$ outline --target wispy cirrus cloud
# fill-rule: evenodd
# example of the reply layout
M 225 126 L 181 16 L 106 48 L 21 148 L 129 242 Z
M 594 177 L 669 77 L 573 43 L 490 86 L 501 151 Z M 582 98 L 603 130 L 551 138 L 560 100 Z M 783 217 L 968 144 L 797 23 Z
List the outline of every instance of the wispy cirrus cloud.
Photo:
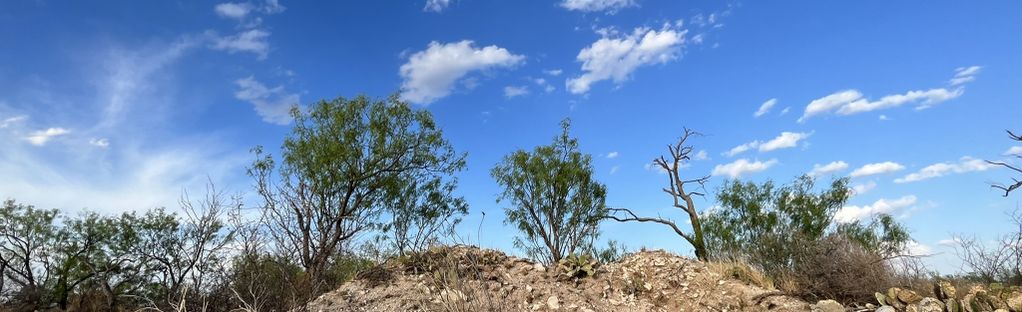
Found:
M 809 137 L 813 133 L 797 132 L 790 132 L 784 131 L 776 137 L 770 140 L 763 142 L 758 140 L 742 144 L 735 147 L 724 153 L 727 157 L 732 157 L 750 150 L 756 149 L 760 152 L 768 152 L 781 149 L 796 147 L 800 141 L 804 140 Z
M 894 183 L 904 183 L 915 182 L 945 176 L 951 174 L 956 174 L 979 171 L 983 171 L 997 167 L 983 160 L 966 156 L 955 162 L 946 162 L 929 165 L 916 172 L 907 175 L 901 178 L 896 179 Z
M 802 116 L 798 121 L 803 122 L 813 117 L 829 113 L 834 113 L 845 116 L 892 108 L 910 104 L 916 104 L 915 110 L 925 109 L 937 104 L 957 98 L 964 94 L 965 90 L 962 84 L 974 80 L 979 71 L 978 65 L 968 68 L 956 70 L 955 78 L 950 81 L 952 89 L 942 87 L 922 90 L 913 90 L 900 94 L 887 95 L 875 100 L 871 100 L 865 97 L 860 91 L 853 89 L 839 91 L 812 101 L 806 107 Z

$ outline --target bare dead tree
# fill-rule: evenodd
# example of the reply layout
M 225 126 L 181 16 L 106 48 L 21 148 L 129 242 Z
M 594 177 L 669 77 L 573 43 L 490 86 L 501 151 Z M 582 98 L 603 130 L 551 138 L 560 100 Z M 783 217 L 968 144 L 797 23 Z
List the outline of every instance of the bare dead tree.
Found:
M 692 245 L 697 258 L 702 261 L 706 261 L 708 256 L 699 219 L 699 215 L 693 200 L 693 196 L 706 196 L 703 192 L 686 190 L 691 186 L 698 186 L 701 190 L 710 177 L 709 175 L 692 179 L 683 179 L 680 174 L 680 170 L 686 162 L 691 161 L 691 154 L 694 150 L 692 146 L 685 144 L 690 137 L 702 135 L 686 127 L 683 134 L 674 145 L 667 145 L 670 157 L 662 156 L 654 160 L 654 164 L 667 173 L 669 181 L 668 186 L 661 190 L 672 196 L 673 202 L 672 206 L 685 212 L 689 217 L 692 229 L 690 233 L 681 229 L 675 221 L 660 216 L 654 217 L 641 217 L 628 208 L 609 208 L 610 214 L 608 218 L 621 222 L 651 222 L 666 225 Z
M 997 282 L 1007 283 L 1015 285 L 1022 284 L 1022 211 L 1016 210 L 1008 215 L 1015 225 L 1016 230 L 999 238 L 993 245 L 986 244 L 975 237 L 964 238 L 958 235 L 954 239 L 955 254 L 962 260 L 963 267 L 988 283 Z
M 1022 187 L 1022 181 L 1017 178 L 1013 178 L 1013 184 L 1001 184 L 997 183 L 991 184 L 991 187 L 1004 191 L 1004 197 L 1009 196 L 1011 192 L 1018 188 Z M 1019 173 L 1022 173 L 1022 168 L 1000 161 L 989 161 L 988 159 L 987 163 L 1004 167 L 1012 170 Z M 1011 139 L 1015 141 L 1022 142 L 1022 135 L 1017 135 L 1009 130 L 1006 131 Z M 1022 155 L 1012 155 L 1017 158 L 1022 159 Z

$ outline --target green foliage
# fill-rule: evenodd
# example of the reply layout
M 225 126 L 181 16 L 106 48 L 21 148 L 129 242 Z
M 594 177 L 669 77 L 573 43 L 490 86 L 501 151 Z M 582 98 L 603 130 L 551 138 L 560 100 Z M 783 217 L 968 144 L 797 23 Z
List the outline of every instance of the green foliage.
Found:
M 605 205 L 606 187 L 594 179 L 590 156 L 579 151 L 577 139 L 569 136 L 570 121 L 566 118 L 561 124 L 562 132 L 550 145 L 538 146 L 531 151 L 519 150 L 507 155 L 490 172 L 503 191 L 497 202 L 506 201 L 510 206 L 505 209 L 505 224 L 513 224 L 522 234 L 514 239 L 514 246 L 524 250 L 529 256 L 547 263 L 556 263 L 566 255 L 591 248 L 592 241 L 599 235 L 599 222 L 608 213 Z
M 30 205 L 19 204 L 11 200 L 6 200 L 0 208 L 0 298 L 10 296 L 14 301 L 30 304 L 49 300 L 45 289 L 50 289 L 56 281 L 47 268 L 59 256 L 58 243 L 61 239 L 62 233 L 54 224 L 58 211 L 38 209 Z M 42 305 L 28 305 L 25 309 L 38 308 Z M 20 286 L 16 289 L 6 289 L 11 285 Z
M 595 248 L 593 252 L 595 258 L 601 263 L 612 263 L 621 260 L 626 255 L 630 253 L 627 246 L 615 240 L 608 240 L 606 248 Z
M 703 228 L 706 233 L 708 246 L 718 258 L 736 258 L 745 260 L 772 275 L 790 269 L 805 252 L 806 247 L 822 239 L 830 233 L 842 234 L 870 251 L 885 254 L 901 251 L 909 239 L 906 230 L 889 216 L 881 215 L 873 223 L 865 224 L 858 222 L 834 225 L 833 218 L 849 197 L 848 179 L 836 179 L 824 190 L 816 192 L 814 178 L 804 174 L 789 185 L 777 186 L 771 181 L 760 184 L 751 182 L 731 181 L 724 184 L 717 193 L 719 208 L 708 213 L 703 218 Z
M 558 269 L 562 277 L 569 279 L 575 280 L 595 275 L 597 263 L 593 258 L 588 255 L 582 254 L 580 255 L 570 254 L 558 262 Z
M 425 236 L 421 241 L 430 242 L 438 231 L 430 230 L 419 232 L 420 228 L 442 228 L 452 225 L 467 209 L 461 198 L 451 196 L 455 183 L 451 176 L 465 167 L 465 155 L 456 153 L 442 134 L 428 111 L 414 109 L 394 95 L 383 101 L 360 96 L 351 99 L 339 98 L 312 104 L 305 113 L 296 107 L 292 109 L 295 124 L 282 146 L 282 162 L 277 169 L 272 156 L 261 154 L 262 148 L 256 148 L 257 159 L 248 172 L 256 179 L 257 190 L 264 200 L 272 236 L 281 254 L 292 255 L 316 280 L 322 277 L 332 255 L 344 248 L 346 242 L 361 234 L 380 229 L 389 231 L 400 249 L 421 243 L 409 243 L 407 238 Z M 389 223 L 380 220 L 383 213 L 389 213 L 394 219 Z M 271 183 L 270 178 L 279 178 L 279 182 Z

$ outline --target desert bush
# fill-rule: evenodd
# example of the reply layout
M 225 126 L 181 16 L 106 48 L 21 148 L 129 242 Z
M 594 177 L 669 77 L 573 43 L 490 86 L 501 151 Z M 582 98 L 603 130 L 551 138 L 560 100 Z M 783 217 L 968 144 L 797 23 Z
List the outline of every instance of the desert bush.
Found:
M 797 255 L 799 259 L 791 271 L 783 275 L 795 288 L 787 290 L 801 297 L 815 300 L 832 299 L 847 303 L 861 303 L 874 301 L 873 294 L 893 286 L 892 271 L 883 257 L 874 252 L 868 250 L 859 244 L 841 235 L 829 235 L 805 249 L 806 253 Z
M 570 121 L 566 119 L 561 123 L 562 133 L 555 137 L 552 144 L 537 147 L 532 151 L 518 150 L 506 156 L 492 169 L 491 175 L 504 190 L 497 201 L 507 201 L 511 205 L 505 209 L 505 223 L 515 226 L 522 234 L 514 238 L 514 245 L 523 250 L 531 257 L 548 264 L 554 264 L 569 254 L 590 250 L 593 242 L 599 234 L 599 223 L 608 212 L 605 203 L 606 187 L 594 179 L 590 155 L 582 153 L 579 149 L 577 139 L 570 136 Z
M 890 260 L 904 256 L 905 246 L 910 240 L 906 230 L 889 215 L 878 215 L 867 221 L 835 222 L 835 214 L 845 203 L 850 193 L 847 179 L 836 179 L 825 189 L 817 191 L 813 177 L 804 174 L 789 185 L 776 186 L 771 180 L 761 184 L 749 182 L 731 181 L 724 184 L 717 193 L 719 207 L 703 216 L 703 228 L 706 234 L 708 248 L 716 261 L 747 263 L 757 271 L 764 272 L 781 290 L 810 299 L 835 299 L 865 302 L 874 292 L 891 286 L 892 280 L 888 278 L 895 273 L 890 265 Z
M 1010 233 L 1003 235 L 992 244 L 983 242 L 975 237 L 964 237 L 958 234 L 954 239 L 955 253 L 962 262 L 966 275 L 969 279 L 987 284 L 992 283 L 1001 283 L 1009 285 L 1022 285 L 1022 211 L 1015 210 L 1008 216 L 1016 229 Z

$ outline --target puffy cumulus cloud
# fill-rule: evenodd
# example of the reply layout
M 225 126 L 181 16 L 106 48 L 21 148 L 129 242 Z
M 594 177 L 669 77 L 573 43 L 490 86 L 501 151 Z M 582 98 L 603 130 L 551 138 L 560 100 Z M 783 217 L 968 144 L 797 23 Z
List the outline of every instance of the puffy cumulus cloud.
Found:
M 253 105 L 256 111 L 262 118 L 266 122 L 281 125 L 285 125 L 291 122 L 290 110 L 292 106 L 299 104 L 300 99 L 298 93 L 289 93 L 284 90 L 283 86 L 278 86 L 273 88 L 269 88 L 251 76 L 234 81 L 238 88 L 234 94 L 237 99 L 248 102 Z
M 583 94 L 588 92 L 594 83 L 605 80 L 611 80 L 619 85 L 629 79 L 632 73 L 641 66 L 657 64 L 663 64 L 678 58 L 685 41 L 686 31 L 670 24 L 666 24 L 659 30 L 644 28 L 637 28 L 632 32 L 623 36 L 611 31 L 602 31 L 602 38 L 580 51 L 576 58 L 582 64 L 581 68 L 584 73 L 577 77 L 568 79 L 566 83 L 567 89 L 574 94 Z
M 268 40 L 270 33 L 266 31 L 258 29 L 249 29 L 233 35 L 215 38 L 211 46 L 212 49 L 226 51 L 231 54 L 240 52 L 253 53 L 260 59 L 265 59 L 269 53 L 270 47 Z
M 695 161 L 701 160 L 705 160 L 709 159 L 708 152 L 705 150 L 701 150 L 696 153 L 696 154 L 692 156 L 692 160 L 697 160 Z
M 809 137 L 811 133 L 782 132 L 782 133 L 773 139 L 765 142 L 762 142 L 758 140 L 746 143 L 735 147 L 724 153 L 727 157 L 732 157 L 736 155 L 753 149 L 757 149 L 761 152 L 768 152 L 780 149 L 790 148 L 797 146 L 799 142 Z
M 852 188 L 853 195 L 861 195 L 866 193 L 876 188 L 877 184 L 875 181 L 867 181 L 869 182 L 853 185 Z
M 450 94 L 456 82 L 472 72 L 501 68 L 513 67 L 523 62 L 526 57 L 513 54 L 506 49 L 493 45 L 480 48 L 475 47 L 473 41 L 463 40 L 464 41 L 449 43 L 431 42 L 426 50 L 416 52 L 409 57 L 408 62 L 400 67 L 400 75 L 403 79 L 401 90 L 401 99 L 422 104 L 429 104 Z
M 422 10 L 429 12 L 437 12 L 437 13 L 441 12 L 445 9 L 451 4 L 452 0 L 427 0 L 425 6 Z
M 772 98 L 766 101 L 767 102 L 762 103 L 758 110 L 754 113 L 754 117 L 758 118 L 764 115 L 770 111 L 776 104 L 777 103 L 777 99 L 776 98 Z
M 506 86 L 504 89 L 504 94 L 506 98 L 511 98 L 525 95 L 529 94 L 529 90 L 527 86 Z
M 737 178 L 747 174 L 755 173 L 767 170 L 779 162 L 775 159 L 771 159 L 767 161 L 758 161 L 760 160 L 751 161 L 743 158 L 727 164 L 720 164 L 715 166 L 712 172 L 712 175 L 717 176 L 727 176 L 731 178 Z
M 612 14 L 623 8 L 634 7 L 638 5 L 636 0 L 565 0 L 560 3 L 560 6 L 566 9 L 575 11 L 590 12 L 606 11 L 607 13 Z
M 606 158 L 611 159 L 617 158 L 619 155 L 619 153 L 615 151 L 611 152 L 606 155 Z
M 856 221 L 868 219 L 879 214 L 892 214 L 901 210 L 915 205 L 917 201 L 917 197 L 913 195 L 909 195 L 896 199 L 882 199 L 875 201 L 872 205 L 858 206 L 846 206 L 838 210 L 834 216 L 834 220 L 840 223 L 851 223 Z
M 214 7 L 214 11 L 221 17 L 235 19 L 240 20 L 245 18 L 254 8 L 253 4 L 247 3 L 239 3 L 227 2 L 218 4 Z
M 70 133 L 70 130 L 63 128 L 57 127 L 54 127 L 43 130 L 34 131 L 28 134 L 25 138 L 30 144 L 37 146 L 43 146 L 52 139 L 56 137 L 65 135 Z
M 1004 154 L 1010 156 L 1015 155 L 1022 156 L 1022 146 L 1012 146 L 1012 147 L 1005 151 Z M 1 129 L 3 124 L 0 124 Z
M 935 88 L 924 90 L 913 90 L 900 94 L 886 95 L 877 100 L 870 100 L 857 90 L 842 90 L 812 101 L 806 107 L 802 117 L 797 121 L 804 122 L 814 116 L 832 112 L 841 115 L 850 115 L 891 108 L 902 106 L 908 104 L 917 104 L 915 109 L 920 110 L 928 108 L 936 104 L 957 98 L 964 94 L 963 84 L 973 80 L 980 70 L 978 66 L 956 69 L 956 73 L 949 83 L 954 89 L 940 88 Z
M 952 86 L 955 86 L 970 82 L 975 80 L 975 76 L 979 74 L 982 68 L 981 66 L 970 66 L 968 67 L 961 67 L 957 68 L 954 77 L 947 82 Z
M 905 169 L 904 165 L 889 161 L 878 163 L 873 163 L 867 164 L 863 166 L 852 171 L 850 174 L 851 177 L 859 177 L 882 174 L 894 172 L 899 171 Z
M 281 13 L 286 9 L 284 6 L 280 5 L 278 0 L 267 0 L 260 2 L 228 2 L 220 3 L 214 6 L 214 12 L 221 17 L 242 21 L 249 17 L 255 13 L 272 14 Z
M 919 181 L 944 176 L 950 174 L 964 173 L 978 171 L 984 171 L 993 168 L 995 166 L 983 160 L 973 158 L 966 156 L 961 158 L 958 162 L 948 162 L 933 164 L 925 167 L 916 172 L 907 175 L 894 181 L 897 183 L 906 183 Z
M 822 176 L 832 174 L 846 169 L 850 166 L 846 162 L 842 161 L 834 161 L 824 165 L 815 164 L 812 169 L 809 173 L 809 175 L 814 176 Z
M 758 146 L 759 152 L 767 152 L 775 150 L 789 148 L 797 146 L 800 141 L 809 137 L 811 133 L 782 132 L 779 136 Z

